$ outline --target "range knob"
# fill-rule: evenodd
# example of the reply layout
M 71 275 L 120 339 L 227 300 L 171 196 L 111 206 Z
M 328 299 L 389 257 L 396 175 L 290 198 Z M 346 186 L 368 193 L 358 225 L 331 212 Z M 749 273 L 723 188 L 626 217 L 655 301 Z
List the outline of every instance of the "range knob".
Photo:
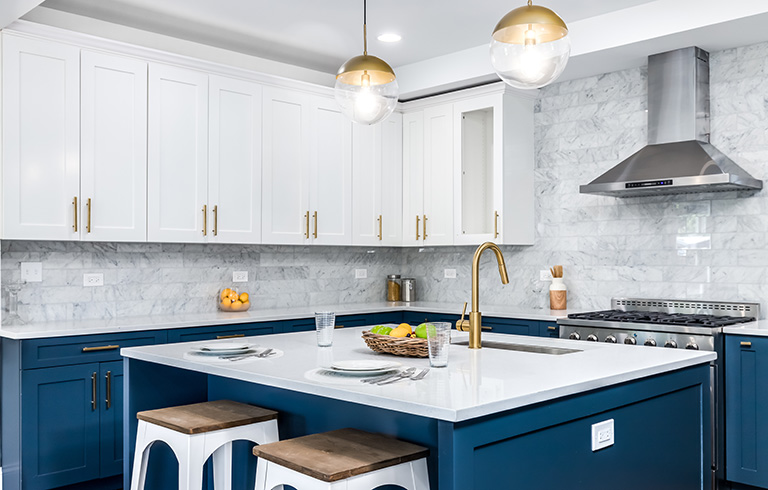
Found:
M 617 343 L 617 340 L 615 336 L 613 335 L 608 335 L 605 340 L 606 343 Z
M 588 341 L 597 342 L 598 340 L 598 339 L 597 335 L 593 334 L 589 334 L 586 340 Z
M 631 345 L 636 345 L 637 343 L 637 342 L 636 338 L 627 336 L 629 337 L 625 337 L 624 344 Z
M 699 346 L 694 342 L 691 342 L 687 344 L 685 348 L 689 350 L 699 350 Z
M 573 332 L 569 335 L 569 339 L 574 340 L 580 340 L 580 334 L 577 332 Z
M 654 338 L 648 338 L 644 343 L 645 346 L 656 346 L 657 344 Z
M 664 347 L 667 348 L 677 348 L 678 346 L 676 341 L 674 340 L 668 340 L 667 342 L 666 340 Z

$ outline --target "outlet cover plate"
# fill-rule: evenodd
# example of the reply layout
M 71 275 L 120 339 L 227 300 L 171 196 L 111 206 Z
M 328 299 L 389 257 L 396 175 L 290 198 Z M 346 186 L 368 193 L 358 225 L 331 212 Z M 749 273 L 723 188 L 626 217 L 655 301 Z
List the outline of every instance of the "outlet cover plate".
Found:
M 355 278 L 358 279 L 363 279 L 367 278 L 367 269 L 355 269 Z
M 233 282 L 248 282 L 248 271 L 234 271 L 233 274 Z
M 21 280 L 25 282 L 42 282 L 42 262 L 21 262 Z
M 444 269 L 444 278 L 453 279 L 457 278 L 457 276 L 456 269 Z
M 104 285 L 104 277 L 103 273 L 83 273 L 83 287 L 96 287 Z
M 613 445 L 615 441 L 614 426 L 614 419 L 611 419 L 591 425 L 592 432 L 591 443 L 593 452 Z
M 552 279 L 552 275 L 550 270 L 540 270 L 540 281 L 551 281 Z

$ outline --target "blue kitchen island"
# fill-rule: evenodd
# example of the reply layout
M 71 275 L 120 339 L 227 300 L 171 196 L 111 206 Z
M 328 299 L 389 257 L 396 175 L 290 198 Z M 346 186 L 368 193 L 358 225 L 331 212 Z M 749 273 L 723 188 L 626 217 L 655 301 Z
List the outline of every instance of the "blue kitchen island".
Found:
M 460 490 L 502 488 L 549 489 L 711 489 L 710 475 L 711 447 L 709 378 L 713 353 L 580 342 L 506 335 L 485 335 L 483 340 L 518 344 L 513 350 L 489 348 L 471 350 L 460 344 L 467 334 L 454 332 L 448 368 L 432 369 L 423 381 L 403 381 L 383 386 L 371 386 L 345 376 L 330 376 L 323 373 L 334 361 L 360 359 L 395 359 L 405 366 L 428 367 L 427 359 L 397 358 L 371 352 L 361 338 L 362 328 L 336 329 L 333 347 L 317 348 L 314 331 L 245 338 L 248 342 L 275 349 L 278 354 L 270 358 L 230 361 L 196 355 L 197 342 L 126 348 L 121 351 L 125 358 L 124 413 L 125 489 L 130 478 L 137 411 L 224 398 L 255 404 L 278 411 L 281 439 L 347 427 L 388 434 L 429 448 L 430 487 L 439 490 Z M 170 451 L 158 443 L 150 456 L 148 488 L 173 488 L 176 470 Z M 241 442 L 235 462 L 234 489 L 252 488 L 255 463 L 247 444 Z M 612 419 L 614 444 L 593 452 L 592 425 Z

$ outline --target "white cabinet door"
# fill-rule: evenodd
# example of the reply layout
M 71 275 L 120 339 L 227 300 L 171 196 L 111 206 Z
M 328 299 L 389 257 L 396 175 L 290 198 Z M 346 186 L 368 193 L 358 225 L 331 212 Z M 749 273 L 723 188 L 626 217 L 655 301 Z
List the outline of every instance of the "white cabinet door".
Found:
M 153 63 L 149 71 L 149 135 L 148 172 L 148 240 L 156 242 L 203 242 L 209 232 L 207 200 L 208 116 L 208 77 L 205 73 Z
M 210 122 L 209 127 L 208 204 L 212 221 L 210 228 L 209 241 L 228 243 L 261 243 L 261 109 L 262 101 L 261 87 L 253 83 L 211 75 L 209 79 Z
M 448 245 L 453 244 L 453 235 L 454 231 L 453 222 L 453 129 L 452 104 L 424 109 L 424 207 L 422 227 L 423 243 L 429 245 Z
M 263 170 L 262 193 L 262 242 L 272 244 L 305 244 L 310 236 L 308 192 L 308 181 L 310 122 L 307 96 L 298 92 L 271 87 L 263 87 Z
M 406 246 L 414 246 L 422 244 L 422 221 L 424 209 L 424 115 L 423 110 L 403 115 L 403 194 L 402 243 Z
M 78 211 L 80 147 L 79 128 L 80 95 L 79 78 L 79 47 L 3 34 L 2 38 L 3 104 L 2 112 L 3 200 L 3 239 L 32 239 L 79 240 L 79 224 L 76 216 Z
M 381 206 L 382 198 L 381 171 L 382 167 L 381 150 L 381 125 L 367 125 L 353 124 L 353 180 L 352 187 L 353 201 L 352 205 L 353 217 L 353 245 L 378 245 L 383 243 L 383 238 L 380 234 L 380 220 L 383 220 Z
M 402 225 L 403 211 L 403 116 L 399 113 L 393 113 L 385 120 L 379 124 L 381 135 L 381 170 L 380 174 L 382 230 L 382 244 L 389 246 L 399 246 L 403 244 Z
M 147 64 L 142 61 L 83 50 L 81 58 L 81 216 L 80 236 L 84 241 L 146 241 L 147 95 Z
M 312 215 L 312 243 L 324 245 L 348 245 L 352 243 L 352 122 L 342 113 L 334 99 L 314 95 L 311 99 L 311 133 L 309 202 Z

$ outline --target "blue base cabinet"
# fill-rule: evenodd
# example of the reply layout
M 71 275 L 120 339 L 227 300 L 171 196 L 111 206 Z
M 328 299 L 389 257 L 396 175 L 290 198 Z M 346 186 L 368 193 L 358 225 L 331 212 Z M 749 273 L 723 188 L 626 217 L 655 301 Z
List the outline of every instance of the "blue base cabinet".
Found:
M 765 386 L 768 375 L 768 338 L 748 336 L 738 336 L 726 335 L 725 361 L 726 435 L 726 479 L 730 481 L 762 488 L 768 488 L 768 391 Z

